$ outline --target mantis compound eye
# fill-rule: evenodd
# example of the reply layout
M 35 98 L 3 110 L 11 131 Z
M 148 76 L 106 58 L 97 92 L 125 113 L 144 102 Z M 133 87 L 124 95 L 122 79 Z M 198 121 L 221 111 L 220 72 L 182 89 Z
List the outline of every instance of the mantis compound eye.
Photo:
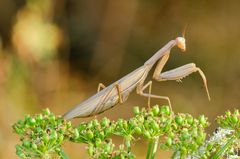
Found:
M 184 52 L 186 49 L 185 38 L 181 37 L 177 37 L 176 40 L 177 46 Z

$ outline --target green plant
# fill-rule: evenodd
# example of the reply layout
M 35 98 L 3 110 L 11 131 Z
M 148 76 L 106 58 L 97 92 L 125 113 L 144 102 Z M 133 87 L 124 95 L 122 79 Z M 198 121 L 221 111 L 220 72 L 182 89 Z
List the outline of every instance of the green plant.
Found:
M 23 144 L 16 145 L 16 154 L 21 158 L 52 158 L 55 156 L 59 156 L 63 158 L 65 155 L 61 148 L 61 145 L 64 140 L 69 140 L 73 131 L 70 121 L 63 120 L 60 116 L 56 116 L 49 111 L 49 109 L 44 109 L 42 114 L 38 114 L 33 116 L 26 115 L 24 120 L 20 120 L 15 124 L 13 126 L 14 132 L 20 136 L 20 140 Z
M 67 158 L 61 147 L 63 142 L 69 142 L 82 143 L 86 144 L 88 153 L 91 158 L 98 159 L 125 159 L 123 158 L 133 159 L 137 157 L 131 152 L 132 143 L 136 141 L 135 137 L 142 137 L 148 141 L 148 150 L 146 156 L 147 159 L 153 159 L 158 149 L 169 150 L 173 151 L 172 158 L 212 158 L 214 159 L 226 157 L 236 157 L 240 146 L 239 142 L 240 130 L 240 116 L 238 110 L 232 113 L 228 110 L 224 116 L 219 116 L 217 120 L 219 127 L 215 133 L 207 139 L 205 128 L 210 125 L 206 117 L 202 115 L 197 118 L 192 117 L 190 114 L 184 114 L 180 113 L 176 114 L 170 110 L 168 106 L 164 106 L 160 107 L 156 105 L 149 110 L 144 108 L 134 107 L 134 116 L 128 120 L 120 119 L 116 121 L 112 121 L 107 118 L 99 120 L 95 119 L 88 122 L 83 122 L 76 126 L 72 126 L 71 122 L 63 119 L 59 116 L 56 116 L 46 109 L 40 114 L 31 116 L 27 115 L 24 120 L 19 120 L 13 127 L 14 132 L 20 135 L 21 144 L 16 145 L 16 154 L 21 158 Z M 114 135 L 120 136 L 124 139 L 124 143 L 116 147 L 110 138 Z

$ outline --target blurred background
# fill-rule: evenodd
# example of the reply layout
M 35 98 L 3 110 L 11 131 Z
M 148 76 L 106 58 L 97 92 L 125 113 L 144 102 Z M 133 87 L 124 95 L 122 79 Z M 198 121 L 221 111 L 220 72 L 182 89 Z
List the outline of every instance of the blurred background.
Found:
M 201 114 L 207 115 L 212 124 L 216 116 L 229 109 L 239 108 L 240 98 L 240 68 L 239 64 L 240 52 L 240 1 L 227 1 L 223 0 L 213 1 L 202 0 L 198 1 L 184 0 L 180 1 L 170 0 L 163 1 L 153 0 L 149 1 L 141 0 L 77 0 L 0 0 L 0 158 L 15 158 L 15 145 L 18 141 L 18 136 L 12 133 L 11 125 L 26 114 L 33 114 L 38 113 L 44 108 L 48 107 L 56 114 L 63 114 L 71 108 L 96 92 L 98 83 L 101 82 L 108 85 L 139 67 L 167 42 L 181 35 L 186 25 L 186 40 L 187 50 L 184 54 L 178 49 L 173 49 L 169 60 L 164 70 L 168 70 L 185 64 L 193 62 L 205 72 L 208 80 L 210 94 L 212 98 L 211 102 L 208 101 L 200 76 L 196 73 L 189 76 L 180 83 L 173 81 L 153 83 L 153 93 L 170 97 L 174 111 L 193 114 L 195 117 Z M 112 109 L 99 116 L 98 118 L 105 116 L 114 120 L 118 118 L 131 118 L 133 106 L 145 107 L 147 99 L 139 97 L 134 91 L 127 102 Z M 70 158 L 87 158 L 84 145 L 65 143 L 64 148 Z M 139 159 L 144 158 L 147 144 L 143 141 L 134 145 L 134 152 Z M 166 105 L 166 101 L 152 100 L 152 104 Z M 171 152 L 165 153 L 159 152 L 158 158 L 170 156 Z M 217 126 L 213 123 L 207 131 L 211 132 Z M 76 119 L 74 123 L 78 123 L 84 119 Z M 118 138 L 117 143 L 122 142 Z M 153 75 L 151 71 L 149 78 Z

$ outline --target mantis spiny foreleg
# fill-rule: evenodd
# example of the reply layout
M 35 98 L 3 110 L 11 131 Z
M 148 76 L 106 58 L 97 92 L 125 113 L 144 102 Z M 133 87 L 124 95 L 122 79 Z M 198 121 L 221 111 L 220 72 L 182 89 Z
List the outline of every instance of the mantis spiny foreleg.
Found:
M 162 72 L 154 72 L 156 73 L 153 78 L 158 81 L 162 81 L 173 80 L 179 81 L 189 75 L 195 72 L 199 72 L 203 80 L 204 86 L 206 90 L 208 98 L 210 101 L 210 97 L 207 85 L 207 81 L 205 76 L 203 72 L 200 68 L 196 67 L 197 66 L 193 63 L 189 63 L 189 64 L 184 65 L 180 67 L 161 73 Z

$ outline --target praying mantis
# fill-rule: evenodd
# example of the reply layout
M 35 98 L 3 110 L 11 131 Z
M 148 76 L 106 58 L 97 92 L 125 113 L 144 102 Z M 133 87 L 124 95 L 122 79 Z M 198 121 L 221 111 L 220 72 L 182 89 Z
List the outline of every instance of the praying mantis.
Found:
M 185 37 L 178 37 L 174 40 L 170 41 L 153 55 L 150 59 L 146 61 L 143 65 L 120 79 L 112 84 L 106 87 L 100 82 L 98 86 L 97 93 L 84 101 L 63 115 L 63 118 L 67 120 L 74 118 L 81 117 L 79 118 L 94 116 L 103 112 L 113 107 L 118 104 L 124 103 L 128 98 L 131 92 L 135 89 L 137 94 L 144 97 L 148 97 L 148 107 L 150 107 L 150 99 L 153 98 L 168 100 L 167 101 L 169 105 L 170 109 L 172 109 L 171 103 L 169 97 L 151 94 L 152 85 L 152 81 L 148 81 L 145 85 L 145 81 L 150 71 L 157 62 L 154 73 L 152 78 L 157 81 L 165 81 L 172 80 L 181 81 L 181 79 L 195 72 L 198 72 L 202 78 L 207 95 L 210 101 L 210 97 L 207 84 L 207 80 L 202 70 L 195 65 L 194 63 L 190 63 L 162 73 L 162 70 L 169 58 L 171 49 L 176 46 L 184 52 L 186 51 Z M 143 92 L 149 87 L 149 92 L 147 93 Z

